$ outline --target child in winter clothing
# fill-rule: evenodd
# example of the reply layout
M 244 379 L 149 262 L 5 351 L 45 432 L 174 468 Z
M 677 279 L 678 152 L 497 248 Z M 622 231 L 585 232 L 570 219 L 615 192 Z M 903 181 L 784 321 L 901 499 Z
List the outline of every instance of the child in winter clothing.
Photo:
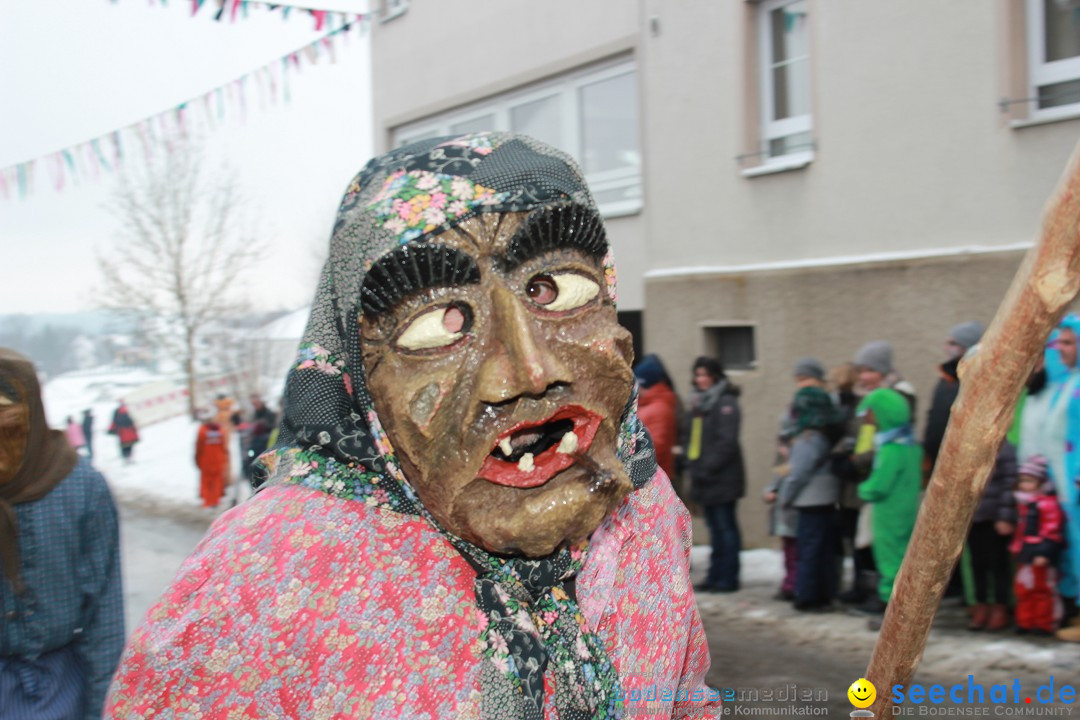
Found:
M 788 462 L 790 454 L 790 447 L 782 424 L 771 481 L 763 493 L 763 499 L 769 506 L 769 534 L 781 538 L 784 575 L 775 599 L 791 601 L 795 599 L 797 564 L 796 534 L 798 519 L 797 511 L 793 508 L 784 508 L 777 502 L 780 486 L 790 469 Z
M 1057 592 L 1058 571 L 1054 566 L 1063 546 L 1063 514 L 1047 476 L 1047 460 L 1042 456 L 1037 455 L 1029 457 L 1019 468 L 1017 488 L 1014 494 L 1017 502 L 1017 524 L 1010 550 L 1016 556 L 1018 566 L 1014 583 L 1014 591 L 1017 599 L 1016 618 L 1017 632 L 1048 636 L 1053 634 L 1062 615 L 1062 604 Z
M 922 447 L 915 441 L 911 421 L 911 405 L 903 395 L 892 389 L 880 388 L 870 393 L 859 405 L 858 412 L 866 417 L 866 422 L 877 428 L 874 440 L 875 452 L 871 474 L 858 488 L 859 498 L 873 504 L 873 556 L 879 572 L 878 597 L 883 604 L 888 602 L 917 517 L 922 480 Z
M 1007 440 L 1000 448 L 994 469 L 975 510 L 967 541 L 970 558 L 975 603 L 971 609 L 971 619 L 968 626 L 971 630 L 999 631 L 1009 626 L 1010 620 L 1008 611 L 1012 571 L 1009 547 L 1015 519 L 1015 501 L 1013 494 L 1017 473 L 1016 451 Z

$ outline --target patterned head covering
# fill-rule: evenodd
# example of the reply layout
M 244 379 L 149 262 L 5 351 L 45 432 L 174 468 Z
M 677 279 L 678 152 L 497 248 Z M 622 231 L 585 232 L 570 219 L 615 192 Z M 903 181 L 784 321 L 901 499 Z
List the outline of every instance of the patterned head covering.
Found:
M 791 436 L 795 436 L 808 429 L 825 430 L 839 421 L 839 417 L 831 398 L 825 390 L 819 387 L 810 386 L 799 389 L 794 396 L 791 408 L 791 422 L 789 426 Z
M 428 240 L 479 214 L 529 211 L 544 208 L 553 233 L 582 233 L 596 238 L 594 255 L 604 261 L 607 294 L 615 300 L 615 273 L 598 210 L 573 159 L 528 137 L 497 132 L 424 140 L 372 159 L 349 186 L 339 210 L 327 259 L 297 360 L 287 377 L 284 415 L 277 445 L 259 461 L 271 483 L 299 483 L 344 498 L 427 519 L 476 570 L 476 604 L 487 617 L 485 663 L 481 670 L 485 717 L 542 718 L 546 673 L 562 718 L 617 717 L 621 708 L 619 681 L 604 646 L 588 629 L 574 597 L 573 578 L 584 562 L 585 541 L 541 559 L 498 557 L 444 530 L 423 505 L 404 474 L 381 424 L 365 380 L 358 323 L 365 313 L 388 308 L 412 289 L 412 283 L 437 277 L 448 283 L 475 282 L 474 269 L 448 262 Z M 623 414 L 617 450 L 635 489 L 645 484 L 657 470 L 652 445 L 636 414 L 636 395 L 630 396 Z M 394 250 L 399 265 L 373 267 L 374 262 Z

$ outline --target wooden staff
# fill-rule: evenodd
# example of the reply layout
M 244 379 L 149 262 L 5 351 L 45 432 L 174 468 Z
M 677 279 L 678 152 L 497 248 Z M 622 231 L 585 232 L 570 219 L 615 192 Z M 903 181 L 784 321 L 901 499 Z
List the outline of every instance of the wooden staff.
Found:
M 1079 144 L 1045 211 L 1039 241 L 1027 254 L 976 355 L 960 365 L 961 386 L 930 482 L 865 676 L 877 687 L 877 698 L 872 708 L 878 718 L 891 717 L 890 687 L 897 683 L 908 684 L 923 653 L 934 616 L 952 570 L 960 554 L 976 506 L 995 463 L 999 447 L 1013 419 L 1016 402 L 1049 335 L 1080 288 L 1080 148 Z

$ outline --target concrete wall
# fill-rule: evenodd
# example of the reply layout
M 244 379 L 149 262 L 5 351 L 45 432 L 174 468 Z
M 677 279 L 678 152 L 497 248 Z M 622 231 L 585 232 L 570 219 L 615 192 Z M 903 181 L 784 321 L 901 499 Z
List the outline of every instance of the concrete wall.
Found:
M 816 355 L 828 368 L 851 360 L 859 347 L 868 340 L 883 339 L 894 344 L 894 366 L 917 387 L 919 436 L 944 354 L 944 342 L 951 326 L 969 319 L 989 323 L 1019 264 L 1023 253 L 1009 252 L 793 271 L 700 276 L 650 281 L 647 285 L 646 350 L 660 353 L 683 398 L 690 396 L 690 364 L 704 350 L 701 326 L 717 322 L 756 324 L 757 370 L 731 373 L 731 380 L 742 388 L 742 443 L 748 470 L 748 492 L 739 509 L 746 544 L 753 546 L 767 542 L 765 515 L 760 498 L 763 487 L 769 481 L 778 421 L 795 390 L 790 372 L 797 358 Z
M 719 266 L 892 251 L 1007 244 L 1030 240 L 1043 205 L 1080 133 L 1078 120 L 1015 129 L 997 105 L 1000 98 L 1023 90 L 1009 87 L 1006 11 L 1018 3 L 981 0 L 870 2 L 862 0 L 809 0 L 816 159 L 804 169 L 750 178 L 742 176 L 735 156 L 757 150 L 748 144 L 748 124 L 757 116 L 751 3 L 735 2 L 687 4 L 655 0 L 643 0 L 643 18 L 658 23 L 659 34 L 643 33 L 639 52 L 645 115 L 649 254 L 650 267 Z

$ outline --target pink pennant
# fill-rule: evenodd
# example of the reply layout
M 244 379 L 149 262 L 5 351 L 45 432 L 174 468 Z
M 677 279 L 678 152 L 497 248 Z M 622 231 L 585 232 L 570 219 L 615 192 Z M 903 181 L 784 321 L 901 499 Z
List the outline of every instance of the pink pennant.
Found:
M 9 169 L 5 168 L 0 169 L 0 194 L 2 194 L 5 200 L 10 199 L 10 190 L 8 176 Z
M 241 5 L 242 0 L 233 0 L 231 10 L 230 19 L 235 22 L 237 15 L 237 13 Z
M 214 122 L 212 106 L 212 93 L 205 93 L 202 98 L 205 118 L 208 126 L 212 128 L 214 126 Z
M 62 191 L 65 183 L 65 176 L 64 169 L 65 163 L 62 154 L 58 152 L 50 156 L 50 174 L 52 177 L 54 186 L 56 191 Z
M 136 131 L 143 149 L 146 162 L 150 163 L 152 158 L 151 147 L 147 127 L 149 121 L 143 121 L 136 125 Z

